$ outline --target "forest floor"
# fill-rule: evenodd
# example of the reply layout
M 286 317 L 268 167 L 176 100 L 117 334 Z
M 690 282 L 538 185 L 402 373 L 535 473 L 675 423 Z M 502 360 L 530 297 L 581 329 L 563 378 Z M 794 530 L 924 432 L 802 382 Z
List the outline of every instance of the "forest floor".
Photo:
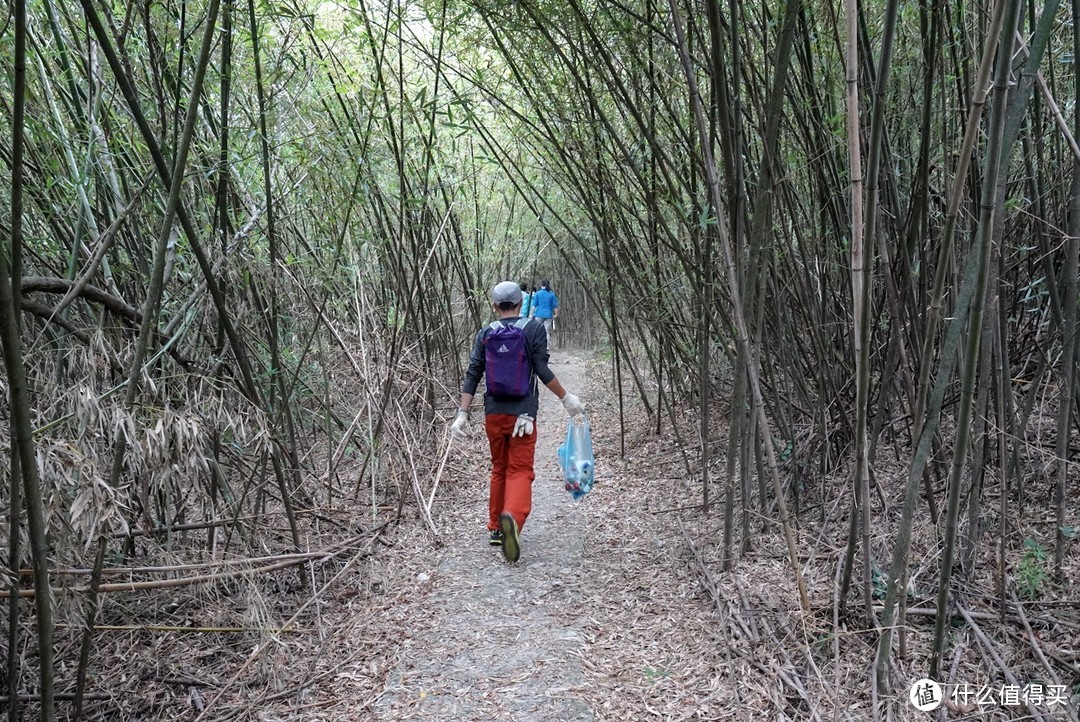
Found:
M 555 451 L 565 436 L 565 412 L 554 395 L 542 390 L 532 513 L 523 531 L 521 561 L 511 565 L 486 541 L 487 447 L 479 411 L 474 412 L 471 439 L 452 451 L 457 460 L 444 475 L 432 509 L 438 542 L 414 519 L 411 540 L 398 540 L 402 548 L 382 584 L 396 601 L 384 607 L 363 633 L 395 638 L 382 657 L 359 660 L 319 690 L 319 698 L 337 700 L 319 719 L 587 721 L 609 719 L 719 719 L 731 717 L 733 695 L 722 674 L 723 660 L 715 610 L 700 597 L 695 572 L 688 566 L 678 525 L 651 503 L 663 497 L 651 475 L 619 459 L 618 413 L 603 377 L 609 369 L 575 355 L 553 351 L 552 368 L 566 387 L 586 399 L 597 460 L 597 487 L 576 503 L 564 489 Z
M 443 502 L 437 522 L 445 543 L 434 555 L 424 542 L 410 561 L 416 579 L 425 579 L 415 595 L 392 610 L 394 626 L 403 636 L 385 676 L 385 689 L 372 710 L 377 720 L 565 720 L 632 719 L 650 715 L 665 719 L 720 719 L 731 707 L 732 691 L 723 685 L 722 660 L 714 609 L 703 603 L 681 551 L 684 545 L 671 518 L 648 507 L 652 476 L 618 460 L 618 412 L 612 406 L 609 387 L 596 377 L 605 370 L 568 353 L 554 352 L 552 367 L 567 388 L 585 397 L 592 425 L 598 466 L 597 487 L 584 499 L 575 502 L 564 489 L 555 451 L 565 436 L 565 413 L 555 396 L 542 390 L 533 511 L 523 531 L 521 561 L 511 565 L 486 541 L 486 444 L 478 419 L 474 419 L 474 436 L 465 446 L 471 459 L 466 473 L 445 481 L 457 491 L 452 502 Z
M 308 585 L 260 579 L 234 586 L 226 596 L 176 598 L 158 622 L 193 627 L 230 626 L 240 619 L 263 634 L 124 632 L 101 636 L 102 654 L 140 671 L 110 670 L 90 688 L 108 688 L 113 701 L 90 703 L 98 719 L 179 720 L 316 720 L 582 722 L 613 720 L 871 720 L 872 636 L 860 630 L 857 617 L 835 618 L 836 569 L 842 556 L 846 514 L 841 506 L 800 518 L 801 563 L 813 610 L 802 611 L 781 532 L 771 520 L 754 519 L 754 543 L 729 572 L 721 573 L 723 514 L 718 504 L 708 516 L 699 512 L 700 480 L 686 478 L 680 449 L 627 397 L 624 454 L 610 363 L 589 354 L 554 350 L 551 366 L 566 387 L 586 400 L 597 464 L 595 488 L 579 502 L 565 493 L 555 451 L 565 436 L 566 413 L 552 394 L 542 390 L 532 513 L 523 531 L 521 561 L 510 565 L 486 539 L 488 461 L 479 402 L 474 409 L 470 439 L 450 447 L 444 471 L 434 479 L 416 479 L 416 497 L 432 498 L 429 525 L 410 491 L 399 522 L 373 525 L 370 509 L 352 512 L 348 528 L 382 529 L 354 553 L 316 568 Z M 926 675 L 927 618 L 909 620 L 908 660 L 893 671 L 892 720 L 934 719 L 907 703 L 912 682 Z M 971 637 L 958 637 L 951 678 L 975 681 L 985 658 Z M 1032 655 L 998 636 L 1007 663 L 1030 664 Z M 999 719 L 1000 708 L 950 712 L 948 720 Z M 1044 720 L 1076 719 L 1062 709 Z M 696 458 L 696 439 L 686 439 L 687 453 Z M 1057 636 L 1058 655 L 1073 642 Z
M 681 456 L 669 438 L 657 437 L 641 409 L 627 408 L 625 456 L 621 454 L 618 405 L 612 389 L 610 364 L 587 355 L 554 351 L 551 366 L 566 387 L 586 399 L 597 463 L 597 482 L 590 495 L 575 503 L 564 489 L 555 451 L 565 435 L 565 413 L 554 396 L 542 391 L 532 513 L 522 535 L 522 560 L 511 565 L 486 541 L 487 447 L 476 412 L 470 441 L 455 449 L 432 508 L 436 539 L 417 518 L 395 540 L 401 552 L 376 572 L 389 603 L 367 603 L 356 636 L 383 640 L 380 652 L 345 665 L 317 691 L 311 719 L 574 721 L 820 719 L 835 710 L 838 719 L 869 719 L 847 695 L 835 695 L 814 665 L 809 651 L 820 622 L 800 618 L 797 591 L 784 556 L 780 533 L 764 534 L 752 559 L 738 573 L 725 575 L 722 590 L 709 575 L 719 551 L 719 514 L 705 519 L 692 510 L 700 495 L 698 480 L 686 479 Z M 821 577 L 819 593 L 829 600 L 832 579 Z M 264 719 L 289 719 L 285 712 Z

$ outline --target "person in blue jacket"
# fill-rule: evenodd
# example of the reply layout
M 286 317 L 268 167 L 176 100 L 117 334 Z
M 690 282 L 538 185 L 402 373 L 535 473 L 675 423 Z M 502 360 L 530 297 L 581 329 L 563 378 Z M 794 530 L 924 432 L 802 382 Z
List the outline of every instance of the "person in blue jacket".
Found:
M 529 284 L 525 283 L 520 283 L 520 289 L 522 293 L 522 300 L 521 317 L 526 318 L 531 318 L 532 302 L 531 303 L 533 294 L 529 290 Z
M 558 315 L 559 303 L 557 295 L 552 291 L 548 280 L 544 279 L 541 283 L 541 288 L 532 294 L 532 303 L 531 313 L 533 317 L 541 321 L 546 331 L 548 340 L 547 344 L 550 351 L 550 339 L 553 326 L 553 321 Z

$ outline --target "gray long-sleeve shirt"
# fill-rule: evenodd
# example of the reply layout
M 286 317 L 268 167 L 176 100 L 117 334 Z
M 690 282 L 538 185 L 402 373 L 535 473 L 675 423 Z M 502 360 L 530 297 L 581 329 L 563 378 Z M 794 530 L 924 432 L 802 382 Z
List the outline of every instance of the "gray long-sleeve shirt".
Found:
M 529 394 L 521 399 L 507 400 L 499 400 L 485 393 L 484 404 L 486 414 L 506 414 L 515 416 L 526 413 L 536 418 L 539 404 L 537 378 L 545 385 L 556 377 L 548 366 L 548 359 L 546 331 L 541 323 L 532 320 L 524 327 L 525 345 L 532 372 Z M 462 384 L 462 392 L 474 395 L 485 372 L 486 360 L 484 341 L 491 329 L 488 324 L 477 333 L 470 356 L 469 365 Z M 507 325 L 513 325 L 520 317 L 512 317 L 499 320 Z

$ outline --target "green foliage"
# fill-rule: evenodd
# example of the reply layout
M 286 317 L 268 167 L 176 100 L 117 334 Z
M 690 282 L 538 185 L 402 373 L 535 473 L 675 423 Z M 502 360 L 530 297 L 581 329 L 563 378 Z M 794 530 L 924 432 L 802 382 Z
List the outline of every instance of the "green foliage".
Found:
M 782 461 L 787 461 L 791 459 L 793 452 L 793 440 L 789 439 L 774 439 L 774 446 L 776 450 L 778 458 Z
M 1034 301 L 1040 301 L 1047 296 L 1048 290 L 1046 287 L 1046 280 L 1045 276 L 1040 276 L 1029 283 L 1024 289 L 1024 297 L 1020 300 L 1024 303 L 1031 303 Z M 1033 312 L 1039 312 L 1039 308 L 1036 306 L 1029 310 Z
M 836 635 L 828 633 L 826 634 L 820 634 L 816 635 L 811 645 L 811 650 L 815 657 L 822 661 L 830 659 L 832 655 L 832 648 Z
M 873 597 L 876 599 L 885 599 L 888 587 L 885 573 L 875 564 L 871 570 L 871 580 Z
M 1027 600 L 1034 600 L 1040 597 L 1049 578 L 1047 567 L 1048 555 L 1043 546 L 1031 538 L 1027 538 L 1024 543 L 1025 552 L 1017 568 L 1015 579 L 1016 590 L 1019 596 Z
M 650 683 L 655 683 L 663 679 L 670 677 L 670 673 L 666 670 L 658 668 L 646 667 L 644 670 L 645 679 Z
M 613 361 L 614 348 L 611 344 L 605 343 L 596 350 L 598 359 L 606 363 Z

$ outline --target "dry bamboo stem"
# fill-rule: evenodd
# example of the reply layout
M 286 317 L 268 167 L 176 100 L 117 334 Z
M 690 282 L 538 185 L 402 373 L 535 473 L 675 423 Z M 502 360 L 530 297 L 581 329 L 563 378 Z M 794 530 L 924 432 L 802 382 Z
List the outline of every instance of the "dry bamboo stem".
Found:
M 1063 116 L 1059 106 L 1046 84 L 1041 71 L 1036 72 L 1036 81 L 1040 90 L 1044 97 L 1058 127 L 1076 159 L 1080 162 L 1080 147 L 1069 128 L 1067 123 Z
M 1001 658 L 983 631 L 978 626 L 969 612 L 961 605 L 957 603 L 956 608 L 966 621 L 982 647 L 1002 672 L 1011 685 L 1018 686 L 1018 680 Z M 1027 708 L 1033 719 L 1046 720 L 1041 712 L 1032 704 L 1026 703 Z
M 680 527 L 684 538 L 691 551 L 693 559 L 721 618 L 720 626 L 722 630 L 725 644 L 725 655 L 729 668 L 735 669 L 732 659 L 732 644 L 730 636 L 729 621 L 730 617 L 708 569 L 701 558 L 695 545 L 685 525 L 680 521 Z M 739 685 L 735 675 L 730 675 L 733 693 L 736 700 L 740 705 L 743 701 L 739 689 Z
M 103 693 L 83 693 L 83 700 L 106 701 L 113 699 L 113 694 Z M 19 702 L 37 702 L 41 701 L 41 695 L 37 694 L 20 694 L 17 698 Z M 62 693 L 58 692 L 53 695 L 54 701 L 75 701 L 75 693 Z M 6 696 L 0 696 L 0 704 L 8 704 L 12 698 Z
M 350 545 L 369 535 L 365 534 L 354 538 L 334 549 L 330 549 L 320 553 L 291 555 L 283 561 L 251 569 L 244 569 L 212 574 L 200 575 L 188 578 L 102 584 L 97 590 L 102 593 L 174 588 L 224 580 L 246 575 L 257 576 L 299 565 L 314 559 L 326 560 L 335 557 L 348 550 Z M 55 595 L 75 593 L 86 593 L 89 589 L 88 585 L 74 587 L 53 587 L 50 592 Z M 36 595 L 35 589 L 24 589 L 19 591 L 19 597 L 32 598 Z M 0 591 L 0 600 L 10 597 L 10 591 Z
M 218 560 L 204 563 L 151 567 L 126 567 L 104 568 L 101 573 L 107 575 L 147 574 L 166 573 L 225 567 L 237 565 L 324 558 L 327 554 L 326 550 L 321 552 L 298 553 L 229 560 Z M 51 574 L 71 576 L 87 575 L 93 572 L 90 568 L 64 568 L 50 570 Z M 33 573 L 31 569 L 19 569 L 20 576 L 28 576 Z M 346 544 L 351 542 L 342 542 Z
M 444 449 L 431 491 L 425 506 L 426 511 L 429 517 L 435 494 L 437 490 L 448 459 L 451 446 L 453 442 L 450 438 L 445 437 Z
M 289 628 L 306 608 L 317 599 L 349 569 L 361 556 L 363 552 L 358 552 L 344 565 L 340 571 L 336 574 L 311 596 L 292 616 L 282 627 Z M 243 673 L 258 656 L 262 648 L 256 645 L 249 657 L 212 700 L 208 702 L 194 722 L 201 722 L 209 711 L 220 699 L 224 693 L 232 687 Z M 372 537 L 372 542 L 376 539 L 377 535 Z
M 190 633 L 211 633 L 234 634 L 242 633 L 263 634 L 310 633 L 311 629 L 291 628 L 225 627 L 195 627 L 160 625 L 102 625 L 96 624 L 93 631 L 147 632 Z M 74 628 L 70 624 L 57 624 L 56 628 Z M 84 630 L 84 625 L 77 625 L 77 629 Z
M 1021 622 L 1027 634 L 1025 641 L 1029 644 L 1049 678 L 1057 685 L 1061 684 L 1060 678 L 1049 663 L 1042 647 L 1039 643 L 1039 639 L 1032 629 L 1024 611 L 1016 596 L 1015 589 L 1010 587 L 1009 591 Z M 1078 716 L 1071 706 L 1066 706 L 1066 711 L 1071 721 L 1076 722 Z

